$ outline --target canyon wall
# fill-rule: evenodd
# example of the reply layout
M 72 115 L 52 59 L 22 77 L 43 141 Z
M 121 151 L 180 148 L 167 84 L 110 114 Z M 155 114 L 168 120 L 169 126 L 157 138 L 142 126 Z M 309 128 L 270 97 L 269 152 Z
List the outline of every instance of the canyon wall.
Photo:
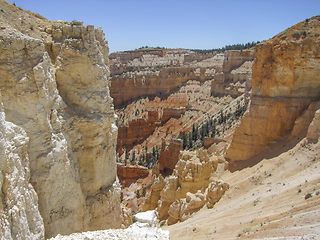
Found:
M 45 230 L 45 237 L 51 237 L 59 234 L 68 234 L 74 232 L 121 227 L 120 186 L 116 177 L 116 161 L 115 157 L 117 133 L 113 105 L 108 86 L 109 78 L 108 45 L 101 29 L 96 29 L 92 26 L 83 26 L 81 22 L 50 22 L 35 16 L 1 0 L 0 6 L 3 11 L 0 33 L 0 88 L 3 106 L 2 111 L 13 130 L 6 127 L 3 141 L 18 141 L 16 149 L 7 145 L 6 149 L 13 150 L 12 154 L 17 156 L 16 165 L 21 177 L 17 180 L 10 153 L 1 160 L 1 198 L 3 202 L 11 200 L 10 204 L 1 204 L 1 217 L 5 221 L 0 230 L 2 234 L 11 234 L 11 239 L 19 239 L 19 234 L 31 239 L 43 239 Z M 15 186 L 14 181 L 18 181 L 16 196 L 12 196 L 7 190 Z M 24 28 L 21 22 L 28 24 L 28 20 L 34 24 L 34 28 Z M 25 20 L 11 24 L 10 18 Z M 23 137 L 14 137 L 14 131 L 18 134 Z M 17 213 L 21 220 L 17 223 Z M 27 210 L 18 207 L 22 204 Z M 20 186 L 25 186 L 23 192 Z
M 149 169 L 145 167 L 136 165 L 132 165 L 117 163 L 117 174 L 121 184 L 124 187 L 128 186 L 132 183 L 141 178 L 143 178 L 147 177 L 149 173 Z
M 176 92 L 190 79 L 202 82 L 212 79 L 216 72 L 221 70 L 223 59 L 223 55 L 214 53 L 202 54 L 188 50 L 180 49 L 144 49 L 132 51 L 115 53 L 110 54 L 111 70 L 111 80 L 110 91 L 113 98 L 115 107 L 120 107 L 132 101 L 146 96 L 153 97 L 157 96 L 162 99 L 169 96 L 170 93 Z
M 292 131 L 297 120 L 309 106 L 313 102 L 320 99 L 320 23 L 320 17 L 318 16 L 299 23 L 272 38 L 258 45 L 255 56 L 252 73 L 252 92 L 250 109 L 244 116 L 240 125 L 235 131 L 231 145 L 225 157 L 232 161 L 243 160 L 247 159 L 255 155 L 265 148 L 265 146 L 279 140 L 286 133 Z M 305 125 L 305 131 L 310 122 Z
M 222 71 L 217 73 L 214 78 L 211 85 L 211 94 L 214 96 L 219 96 L 230 95 L 234 97 L 239 96 L 244 93 L 248 93 L 251 89 L 251 85 L 252 65 L 254 57 L 254 50 L 250 49 L 248 50 L 243 50 L 239 51 L 237 50 L 225 51 L 224 55 L 224 59 L 222 67 Z
M 211 92 L 212 96 L 230 95 L 235 97 L 240 95 L 251 89 L 251 72 L 254 50 L 238 50 L 226 51 L 222 53 L 213 52 L 209 53 L 200 53 L 189 50 L 181 49 L 144 49 L 124 52 L 119 52 L 110 54 L 111 72 L 111 80 L 110 91 L 116 108 L 120 108 L 126 104 L 143 97 L 159 97 L 163 99 L 173 93 L 178 92 L 180 88 L 186 85 L 189 80 L 194 80 L 202 83 L 208 80 L 212 80 Z
M 161 125 L 161 123 L 158 118 L 158 111 L 149 111 L 147 117 L 147 119 L 141 118 L 130 121 L 128 126 L 119 126 L 118 130 L 117 147 L 120 153 L 122 146 L 126 146 L 129 150 L 130 149 L 136 144 L 141 143 L 151 134 L 152 134 L 156 127 Z

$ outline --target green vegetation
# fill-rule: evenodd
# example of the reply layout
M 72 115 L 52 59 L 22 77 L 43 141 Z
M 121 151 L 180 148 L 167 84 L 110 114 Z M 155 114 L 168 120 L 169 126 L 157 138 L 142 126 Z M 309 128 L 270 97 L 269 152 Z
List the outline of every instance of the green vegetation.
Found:
M 260 41 L 254 42 L 256 41 L 251 41 L 253 42 L 248 42 L 244 44 L 239 44 L 225 45 L 225 46 L 221 48 L 205 49 L 189 49 L 189 50 L 201 53 L 205 53 L 218 52 L 223 52 L 227 50 L 239 50 L 248 49 L 255 46 L 255 45 L 260 43 Z M 147 45 L 135 49 L 135 50 L 150 49 L 167 49 L 169 48 L 162 47 L 156 46 L 158 47 L 152 47 Z
M 217 114 L 206 119 L 201 125 L 193 124 L 192 129 L 193 130 L 188 133 L 183 132 L 179 137 L 183 142 L 183 150 L 194 150 L 200 148 L 204 145 L 204 138 L 208 137 L 213 138 L 220 136 L 220 131 L 224 132 L 224 131 L 228 129 L 228 123 L 238 119 L 243 115 L 247 108 L 249 102 L 245 101 L 242 105 L 238 100 L 237 106 L 234 112 L 232 113 L 228 109 L 224 111 L 222 110 Z
M 221 48 L 207 49 L 190 49 L 190 50 L 201 53 L 208 53 L 216 51 L 221 52 L 225 52 L 227 50 L 239 50 L 248 49 L 260 43 L 260 41 L 255 42 L 254 40 L 253 42 L 249 42 L 245 44 L 241 44 L 225 45 L 226 46 Z

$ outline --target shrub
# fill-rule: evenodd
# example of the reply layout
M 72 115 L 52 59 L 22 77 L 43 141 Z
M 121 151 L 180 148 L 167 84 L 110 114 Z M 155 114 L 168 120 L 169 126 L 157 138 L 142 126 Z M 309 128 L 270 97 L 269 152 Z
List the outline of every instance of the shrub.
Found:
M 140 198 L 140 194 L 139 190 L 137 190 L 136 195 L 137 198 Z
M 305 199 L 311 198 L 313 196 L 311 195 L 313 194 L 309 193 L 305 195 Z

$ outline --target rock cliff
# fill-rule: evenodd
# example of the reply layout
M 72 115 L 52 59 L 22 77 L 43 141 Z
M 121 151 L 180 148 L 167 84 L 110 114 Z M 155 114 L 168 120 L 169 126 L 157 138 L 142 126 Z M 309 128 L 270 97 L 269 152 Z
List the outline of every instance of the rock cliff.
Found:
M 0 198 L 0 239 L 25 239 L 25 237 L 32 239 L 44 239 L 44 229 L 43 220 L 39 212 L 38 205 L 38 197 L 34 189 L 30 183 L 30 163 L 27 150 L 27 146 L 29 139 L 26 132 L 20 127 L 10 122 L 5 121 L 5 114 L 3 111 L 3 105 L 1 100 L 0 111 L 0 187 L 1 191 Z
M 117 174 L 121 184 L 122 184 L 123 187 L 127 186 L 134 182 L 138 179 L 147 177 L 149 173 L 149 169 L 145 167 L 136 165 L 127 165 L 119 163 L 117 163 Z
M 251 84 L 252 66 L 254 55 L 254 50 L 250 49 L 251 50 L 244 50 L 240 51 L 236 50 L 226 51 L 224 54 L 223 60 L 222 71 L 217 73 L 214 78 L 211 85 L 211 94 L 214 96 L 219 96 L 230 95 L 234 97 L 238 96 L 244 93 L 248 93 L 251 89 Z
M 202 82 L 206 80 L 212 79 L 216 71 L 221 69 L 222 58 L 215 53 L 205 54 L 195 54 L 193 51 L 181 49 L 145 49 L 133 51 L 123 52 L 110 54 L 111 70 L 112 77 L 110 89 L 111 95 L 113 97 L 115 106 L 118 107 L 145 96 L 156 96 L 162 98 L 168 97 L 170 93 L 174 92 L 182 86 L 187 80 L 194 79 Z
M 273 38 L 258 45 L 255 56 L 252 73 L 252 92 L 250 109 L 243 117 L 240 127 L 236 129 L 231 146 L 228 151 L 226 157 L 232 161 L 247 159 L 257 154 L 269 144 L 280 139 L 284 134 L 293 130 L 296 123 L 302 126 L 300 121 L 295 122 L 303 113 L 307 109 L 313 112 L 312 116 L 316 110 L 316 107 L 309 107 L 312 102 L 319 100 L 320 96 L 320 59 L 320 17 L 318 16 L 301 22 L 279 34 Z M 308 126 L 312 119 L 310 116 L 308 122 L 299 131 L 306 131 Z M 297 134 L 294 129 L 293 135 Z
M 189 80 L 194 80 L 203 83 L 208 80 L 212 80 L 211 94 L 216 96 L 227 95 L 238 96 L 251 89 L 251 66 L 254 52 L 253 50 L 233 51 L 227 51 L 224 53 L 213 52 L 204 54 L 184 49 L 143 49 L 131 51 L 114 53 L 110 54 L 111 72 L 111 84 L 110 89 L 111 95 L 114 99 L 115 108 L 118 108 L 140 98 L 147 97 L 155 98 L 156 96 L 162 99 L 166 98 L 171 94 L 177 92 L 182 87 L 186 85 Z
M 16 124 L 15 131 L 24 132 L 25 139 L 20 148 L 25 159 L 30 159 L 22 164 L 30 165 L 30 173 L 27 167 L 20 173 L 25 175 L 24 181 L 27 191 L 19 197 L 32 206 L 31 218 L 27 215 L 28 221 L 21 220 L 25 225 L 13 230 L 25 234 L 24 238 L 43 239 L 43 225 L 45 230 L 45 237 L 52 237 L 59 233 L 64 234 L 80 231 L 103 229 L 113 227 L 117 228 L 121 226 L 120 187 L 116 177 L 116 164 L 115 157 L 117 130 L 113 105 L 108 86 L 109 77 L 108 44 L 101 29 L 96 29 L 92 26 L 83 26 L 81 22 L 50 22 L 43 18 L 25 11 L 1 0 L 1 8 L 4 13 L 1 18 L 0 41 L 0 88 L 6 121 Z M 15 177 L 15 172 L 10 174 L 10 168 L 1 168 L 1 174 L 8 179 Z M 6 189 L 11 185 L 2 184 L 3 199 L 8 199 L 12 196 L 6 194 Z M 12 16 L 22 21 L 10 23 Z M 22 229 L 33 229 L 24 233 Z M 12 206 L 5 206 L 15 209 L 13 200 Z M 7 234 L 6 228 L 0 230 Z M 31 205 L 38 201 L 38 205 Z M 18 235 L 12 238 L 19 239 Z M 37 208 L 41 215 L 37 214 Z M 24 24 L 30 27 L 25 28 Z
M 129 122 L 128 126 L 119 126 L 117 142 L 117 148 L 119 149 L 123 147 L 121 146 L 125 146 L 129 149 L 130 149 L 136 144 L 142 143 L 147 137 L 153 133 L 157 126 L 159 126 L 161 123 L 158 118 L 158 111 L 150 111 L 147 113 L 147 117 L 146 119 L 142 118 L 135 119 Z

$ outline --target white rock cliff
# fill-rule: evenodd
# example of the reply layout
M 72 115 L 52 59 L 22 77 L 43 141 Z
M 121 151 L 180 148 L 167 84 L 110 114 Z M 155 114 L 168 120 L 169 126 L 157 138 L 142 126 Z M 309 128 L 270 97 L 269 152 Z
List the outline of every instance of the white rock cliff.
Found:
M 27 36 L 6 23 L 0 28 L 0 89 L 3 105 L 0 129 L 1 134 L 0 185 L 2 191 L 0 207 L 0 235 L 2 239 L 41 239 L 74 232 L 121 227 L 120 188 L 116 175 L 115 151 L 117 134 L 113 105 L 108 86 L 109 77 L 108 44 L 101 29 L 96 29 L 92 26 L 84 26 L 79 22 L 46 22 L 46 26 L 41 36 L 45 35 L 46 39 Z

